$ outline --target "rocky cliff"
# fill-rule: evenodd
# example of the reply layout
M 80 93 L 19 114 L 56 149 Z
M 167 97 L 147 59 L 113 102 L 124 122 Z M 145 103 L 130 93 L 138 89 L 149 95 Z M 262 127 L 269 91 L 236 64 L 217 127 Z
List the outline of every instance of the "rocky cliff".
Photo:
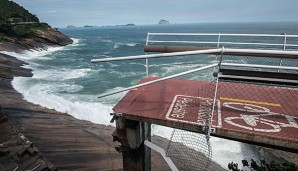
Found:
M 73 40 L 59 31 L 55 29 L 51 28 L 49 28 L 45 30 L 36 30 L 34 35 L 33 35 L 29 37 L 8 37 L 8 41 L 7 41 L 0 43 L 0 51 L 17 51 L 33 49 L 41 49 L 39 48 L 45 49 L 49 46 L 65 46 L 73 43 Z
M 55 29 L 50 26 L 46 23 L 41 23 L 36 15 L 32 14 L 27 10 L 13 1 L 5 0 L 0 0 L 0 43 L 2 47 L 2 50 L 9 50 L 14 46 L 18 49 L 22 50 L 35 49 L 45 48 L 48 46 L 64 46 L 72 43 L 73 41 L 67 36 Z M 13 52 L 17 49 L 12 49 Z

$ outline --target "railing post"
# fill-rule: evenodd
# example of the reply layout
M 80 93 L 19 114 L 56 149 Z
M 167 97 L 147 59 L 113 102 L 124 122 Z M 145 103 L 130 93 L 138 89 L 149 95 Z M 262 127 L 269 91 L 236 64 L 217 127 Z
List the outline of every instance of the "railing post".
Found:
M 146 58 L 146 77 L 148 77 L 149 73 L 149 60 L 150 59 Z M 149 41 L 149 37 L 150 33 L 148 31 L 146 41 L 146 46 L 147 46 Z M 146 54 L 147 56 L 147 53 Z
M 146 74 L 147 78 L 149 74 L 149 60 L 150 59 L 146 58 Z M 146 54 L 147 54 L 147 53 L 146 52 Z
M 282 66 L 282 59 L 281 57 L 279 64 L 279 66 Z M 280 72 L 280 69 L 278 69 L 277 72 Z
M 217 46 L 219 49 L 220 41 L 220 32 L 218 35 L 218 41 Z
M 216 100 L 218 89 L 219 78 L 218 75 L 220 71 L 221 66 L 223 58 L 223 57 L 225 50 L 224 46 L 222 46 L 222 49 L 219 63 L 218 64 L 218 69 L 216 77 L 216 84 L 215 88 L 214 95 L 213 103 L 211 113 L 211 117 L 209 118 L 208 129 L 207 136 L 209 140 L 210 136 L 210 135 L 212 127 L 212 119 L 214 114 L 216 102 Z
M 284 35 L 284 41 L 283 50 L 286 50 L 286 41 L 287 37 L 285 32 Z

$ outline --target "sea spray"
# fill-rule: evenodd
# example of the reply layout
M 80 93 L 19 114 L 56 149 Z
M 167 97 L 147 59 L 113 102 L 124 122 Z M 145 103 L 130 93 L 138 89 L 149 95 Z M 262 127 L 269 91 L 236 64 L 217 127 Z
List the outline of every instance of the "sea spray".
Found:
M 34 85 L 29 85 L 32 78 L 15 77 L 12 82 L 14 89 L 23 94 L 24 98 L 28 101 L 32 103 L 36 104 L 52 109 L 54 109 L 60 112 L 69 114 L 78 119 L 83 120 L 87 120 L 97 124 L 114 125 L 109 122 L 110 118 L 109 113 L 112 112 L 112 106 L 104 105 L 100 103 L 85 102 L 79 101 L 74 101 L 68 100 L 64 98 L 51 93 L 49 90 L 42 85 L 38 84 Z
M 51 54 L 65 49 L 71 47 L 77 47 L 80 41 L 79 39 L 74 39 L 74 44 L 64 47 L 49 47 L 44 50 L 25 50 L 20 53 L 10 52 L 0 52 L 2 53 L 13 56 L 29 64 L 25 67 L 32 69 L 33 75 L 32 77 L 15 77 L 12 82 L 13 87 L 24 96 L 25 99 L 30 102 L 36 104 L 65 113 L 69 114 L 78 119 L 91 121 L 95 123 L 109 125 L 114 125 L 109 122 L 110 118 L 108 114 L 113 111 L 111 105 L 102 104 L 98 102 L 92 102 L 80 101 L 74 96 L 68 94 L 68 96 L 63 96 L 60 92 L 73 93 L 83 90 L 83 86 L 73 83 L 72 84 L 62 83 L 62 81 L 83 77 L 92 71 L 90 68 L 82 68 L 78 69 L 60 68 L 45 69 L 35 61 L 44 60 L 52 60 Z

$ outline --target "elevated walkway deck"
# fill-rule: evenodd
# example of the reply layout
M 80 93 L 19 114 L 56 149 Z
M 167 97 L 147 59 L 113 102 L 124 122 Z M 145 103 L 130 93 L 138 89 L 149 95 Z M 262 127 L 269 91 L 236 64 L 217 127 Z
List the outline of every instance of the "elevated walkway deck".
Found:
M 298 129 L 297 120 L 298 122 L 298 113 L 288 113 L 288 111 L 298 111 L 298 105 L 295 105 L 298 98 L 298 89 L 282 89 L 282 91 L 278 88 L 259 85 L 255 85 L 231 83 L 220 82 L 218 86 L 218 91 L 214 114 L 212 120 L 212 131 L 211 135 L 243 142 L 281 149 L 298 153 L 298 136 L 296 132 Z M 208 82 L 179 79 L 171 79 L 130 90 L 117 105 L 112 109 L 117 113 L 121 113 L 123 117 L 130 120 L 141 121 L 187 130 L 200 133 L 204 132 L 205 121 L 206 114 L 210 113 L 210 107 L 204 107 L 212 104 L 213 99 L 208 97 L 208 88 L 212 83 Z M 143 78 L 140 83 L 151 81 L 158 78 Z M 262 95 L 263 96 L 251 96 L 252 91 Z M 251 91 L 237 91 L 232 87 L 237 87 L 237 89 L 249 90 Z M 277 99 L 287 99 L 285 102 Z

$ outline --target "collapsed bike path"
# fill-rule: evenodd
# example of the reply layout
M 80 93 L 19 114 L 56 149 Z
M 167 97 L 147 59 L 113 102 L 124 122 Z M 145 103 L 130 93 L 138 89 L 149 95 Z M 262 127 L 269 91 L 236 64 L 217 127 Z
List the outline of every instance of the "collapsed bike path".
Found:
M 216 86 L 215 82 L 187 80 L 174 78 L 171 79 L 130 90 L 119 102 L 113 109 L 115 113 L 121 113 L 123 118 L 134 120 L 197 132 L 200 133 L 205 133 L 212 118 L 211 135 L 243 142 L 281 149 L 293 152 L 298 152 L 298 123 L 298 88 L 275 87 L 275 86 L 234 83 L 219 82 L 216 97 L 214 98 Z M 141 79 L 140 83 L 142 83 L 157 79 L 156 77 Z

